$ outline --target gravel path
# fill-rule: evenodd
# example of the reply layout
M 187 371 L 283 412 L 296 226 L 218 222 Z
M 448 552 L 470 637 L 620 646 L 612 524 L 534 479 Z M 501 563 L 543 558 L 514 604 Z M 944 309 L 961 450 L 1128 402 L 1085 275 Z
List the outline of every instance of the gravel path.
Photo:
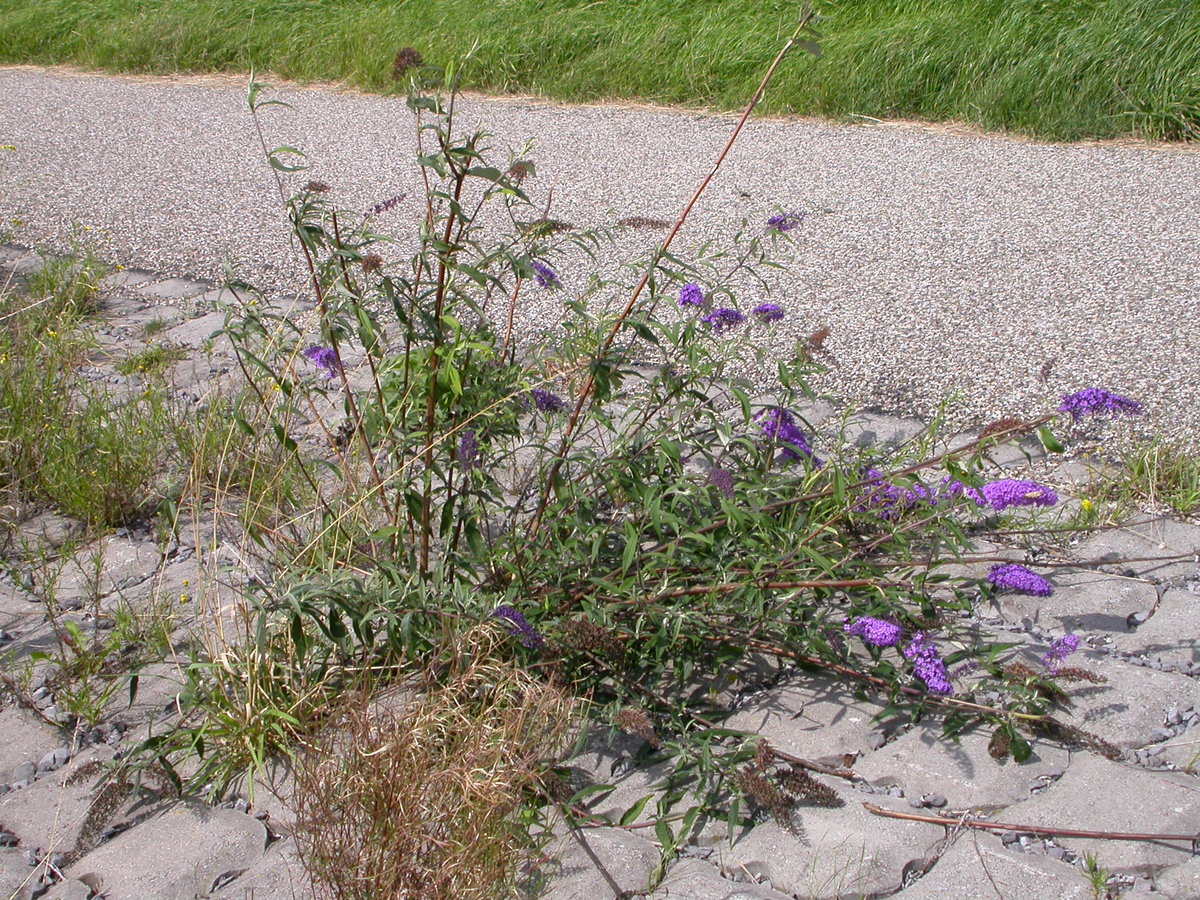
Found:
M 790 265 L 770 281 L 772 297 L 789 315 L 770 335 L 758 331 L 752 340 L 784 355 L 817 327 L 828 326 L 829 371 L 817 384 L 847 401 L 927 414 L 948 394 L 961 422 L 1044 410 L 1047 400 L 1086 386 L 1103 386 L 1144 400 L 1151 411 L 1146 423 L 1200 446 L 1200 252 L 1200 150 L 1122 145 L 1050 145 L 896 125 L 848 126 L 806 121 L 757 121 L 750 125 L 675 247 L 725 240 L 745 216 L 756 229 L 778 208 L 808 210 Z M 101 253 L 128 266 L 216 279 L 229 259 L 246 278 L 280 290 L 296 283 L 297 263 L 288 245 L 270 172 L 261 160 L 241 80 L 228 78 L 135 79 L 18 67 L 0 69 L 0 142 L 17 148 L 0 154 L 0 215 L 24 222 L 10 239 L 62 249 L 74 222 L 104 236 Z M 502 151 L 532 139 L 536 196 L 553 195 L 552 216 L 584 226 L 601 226 L 628 215 L 673 219 L 727 137 L 733 119 L 679 111 L 609 106 L 567 107 L 527 100 L 467 98 L 461 108 L 466 120 L 482 122 Z M 418 194 L 411 117 L 402 99 L 288 86 L 277 92 L 296 112 L 275 108 L 266 116 L 270 140 L 308 151 L 314 176 L 332 184 L 338 202 L 360 209 L 398 193 Z M 530 336 L 554 318 L 560 295 L 531 295 L 521 325 Z M 378 220 L 401 234 L 419 217 L 418 205 L 410 199 Z M 652 240 L 643 232 L 622 237 L 603 266 Z M 561 272 L 568 291 L 582 288 L 586 278 L 564 258 Z M 744 310 L 761 298 L 749 291 L 738 298 Z M 1038 373 L 1053 358 L 1048 384 Z

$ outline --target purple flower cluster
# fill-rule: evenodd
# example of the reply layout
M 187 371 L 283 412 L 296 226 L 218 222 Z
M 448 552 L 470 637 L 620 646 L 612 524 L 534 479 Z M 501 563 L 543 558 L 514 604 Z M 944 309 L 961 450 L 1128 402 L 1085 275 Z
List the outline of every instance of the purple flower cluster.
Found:
M 366 211 L 365 215 L 368 216 L 378 215 L 391 210 L 406 198 L 406 194 L 402 193 L 375 204 Z
M 981 490 L 986 503 L 996 510 L 1001 511 L 1012 506 L 1054 506 L 1059 500 L 1054 491 L 1049 488 L 1032 481 L 1012 479 L 1003 479 L 983 485 Z
M 691 283 L 683 285 L 679 295 L 678 304 L 681 308 L 692 307 L 702 307 L 705 302 L 703 291 L 698 285 Z
M 763 324 L 769 324 L 780 321 L 784 318 L 784 311 L 779 305 L 772 303 L 764 303 L 757 306 L 752 310 L 752 314 L 758 318 Z
M 794 415 L 789 411 L 780 407 L 773 407 L 761 410 L 754 415 L 754 421 L 762 431 L 765 437 L 781 446 L 780 458 L 786 462 L 793 462 L 806 457 L 817 467 L 823 463 L 814 453 L 803 433 L 796 424 Z
M 555 272 L 548 266 L 538 261 L 531 261 L 530 265 L 533 270 L 537 283 L 543 288 L 557 288 L 562 286 Z
M 1026 595 L 1048 597 L 1053 593 L 1053 587 L 1046 579 L 1029 569 L 1018 564 L 1000 564 L 992 567 L 987 576 L 987 580 L 998 588 Z
M 546 390 L 539 388 L 533 388 L 529 392 L 535 406 L 540 411 L 544 412 L 557 413 L 565 411 L 567 407 L 566 402 L 560 397 Z
M 304 350 L 302 354 L 309 362 L 322 371 L 326 379 L 333 379 L 340 369 L 338 354 L 331 348 L 314 345 Z
M 1052 672 L 1056 672 L 1065 658 L 1078 650 L 1080 642 L 1078 636 L 1069 633 L 1052 640 L 1049 650 L 1041 656 L 1041 662 Z
M 793 212 L 781 213 L 770 217 L 767 221 L 767 229 L 781 233 L 787 232 L 799 226 L 803 221 L 805 217 L 805 213 L 800 211 L 791 211 Z
M 730 308 L 719 308 L 706 315 L 701 317 L 700 321 L 709 326 L 717 334 L 723 333 L 742 324 L 745 320 L 744 316 L 737 310 Z
M 522 645 L 530 649 L 535 649 L 541 646 L 543 642 L 543 638 L 527 621 L 519 612 L 509 605 L 501 605 L 494 610 L 493 615 L 505 621 L 511 635 L 519 637 Z
M 930 692 L 940 694 L 953 694 L 953 688 L 949 680 L 946 667 L 933 643 L 927 639 L 923 632 L 917 632 L 903 652 L 904 657 L 912 663 L 914 672 L 919 679 L 924 682 Z
M 456 458 L 460 466 L 466 471 L 474 468 L 479 464 L 478 454 L 479 450 L 476 433 L 468 428 L 461 433 L 457 448 Z
M 1058 411 L 1069 413 L 1075 421 L 1087 415 L 1106 414 L 1113 417 L 1120 415 L 1140 415 L 1143 411 L 1142 405 L 1136 401 L 1099 388 L 1088 388 L 1062 397 Z
M 708 474 L 707 481 L 711 484 L 715 486 L 726 499 L 732 499 L 734 496 L 734 487 L 733 476 L 728 470 L 721 468 L 713 468 Z
M 876 618 L 864 616 L 844 625 L 843 629 L 848 635 L 860 637 L 867 645 L 881 647 L 894 646 L 900 642 L 901 636 L 901 629 L 898 624 Z

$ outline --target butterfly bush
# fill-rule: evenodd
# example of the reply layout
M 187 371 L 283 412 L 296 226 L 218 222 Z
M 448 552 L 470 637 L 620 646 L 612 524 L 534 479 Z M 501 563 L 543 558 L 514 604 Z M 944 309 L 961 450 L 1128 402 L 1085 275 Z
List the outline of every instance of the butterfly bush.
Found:
M 681 308 L 692 307 L 702 307 L 705 302 L 703 291 L 697 284 L 691 283 L 683 285 L 679 295 L 678 304 Z
M 1022 507 L 1033 506 L 1051 507 L 1058 502 L 1057 494 L 1051 489 L 1036 482 L 1016 479 L 1003 479 L 982 485 L 981 492 L 988 505 L 997 511 L 1002 511 L 1010 507 L 1018 506 Z
M 1088 388 L 1062 397 L 1057 411 L 1070 414 L 1074 421 L 1090 415 L 1106 414 L 1113 417 L 1122 415 L 1130 416 L 1143 414 L 1143 407 L 1139 402 L 1100 388 Z
M 764 303 L 757 306 L 752 310 L 752 314 L 763 324 L 769 324 L 781 321 L 784 317 L 784 311 L 778 304 L 772 303 Z
M 767 220 L 767 230 L 781 233 L 785 233 L 796 228 L 804 221 L 805 213 L 801 211 L 793 211 L 774 215 Z
M 543 412 L 558 413 L 565 411 L 567 407 L 565 400 L 554 393 L 541 388 L 534 388 L 528 391 L 536 409 Z
M 992 567 L 987 576 L 987 580 L 998 588 L 1026 595 L 1048 597 L 1053 593 L 1053 587 L 1046 579 L 1029 569 L 1018 564 L 999 564 Z
M 864 616 L 844 625 L 843 628 L 846 634 L 859 637 L 868 645 L 879 647 L 888 647 L 897 645 L 901 639 L 901 629 L 898 624 L 872 617 Z
M 1077 635 L 1069 633 L 1053 639 L 1048 650 L 1040 659 L 1044 666 L 1052 672 L 1057 672 L 1063 662 L 1066 658 L 1079 649 L 1080 641 Z
M 557 288 L 561 286 L 558 276 L 548 265 L 538 261 L 531 261 L 530 265 L 534 272 L 537 283 L 543 288 Z
M 953 688 L 950 682 L 945 664 L 942 660 L 936 647 L 927 637 L 924 632 L 917 632 L 903 652 L 904 657 L 912 664 L 914 673 L 926 686 L 932 694 L 953 694 Z
M 701 318 L 700 321 L 709 327 L 715 334 L 721 334 L 743 324 L 745 317 L 737 310 L 730 308 L 719 308 Z
M 783 461 L 790 462 L 807 459 L 817 467 L 823 463 L 814 453 L 805 436 L 796 424 L 794 413 L 779 407 L 774 407 L 758 411 L 754 417 L 764 436 L 780 446 L 781 450 L 780 456 Z
M 519 638 L 522 645 L 530 649 L 538 649 L 543 643 L 543 637 L 528 622 L 521 613 L 511 606 L 507 605 L 501 605 L 494 610 L 493 615 L 505 622 L 511 634 Z
M 317 368 L 321 371 L 326 379 L 333 379 L 337 374 L 340 368 L 338 354 L 331 348 L 313 345 L 303 351 L 304 357 Z

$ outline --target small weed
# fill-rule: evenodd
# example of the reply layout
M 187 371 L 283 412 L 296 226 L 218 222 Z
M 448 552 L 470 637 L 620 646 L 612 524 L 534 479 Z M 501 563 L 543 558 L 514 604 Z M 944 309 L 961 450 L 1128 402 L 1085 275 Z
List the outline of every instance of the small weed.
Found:
M 1124 453 L 1122 458 L 1123 478 L 1112 485 L 1111 490 L 1118 499 L 1128 501 L 1147 501 L 1155 507 L 1164 507 L 1181 514 L 1194 514 L 1200 511 L 1200 458 L 1163 439 L 1153 439 L 1137 446 Z
M 137 374 L 154 377 L 164 375 L 169 367 L 186 356 L 186 352 L 182 348 L 165 346 L 161 344 L 155 344 L 142 351 L 131 355 L 117 363 L 115 367 L 118 374 L 125 376 Z
M 143 336 L 149 339 L 167 329 L 168 324 L 166 320 L 160 318 L 147 321 L 143 327 Z

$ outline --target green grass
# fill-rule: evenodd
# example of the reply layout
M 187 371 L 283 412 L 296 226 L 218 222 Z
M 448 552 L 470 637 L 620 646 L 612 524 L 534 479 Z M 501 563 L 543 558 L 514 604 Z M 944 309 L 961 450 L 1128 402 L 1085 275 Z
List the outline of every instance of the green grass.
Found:
M 375 91 L 397 90 L 391 74 L 395 51 L 412 45 L 433 65 L 453 64 L 477 43 L 463 86 L 493 92 L 528 92 L 571 101 L 618 97 L 730 109 L 743 103 L 794 23 L 800 4 L 781 0 L 549 0 L 540 4 L 454 0 L 41 0 L 0 0 L 0 61 L 11 63 L 69 63 L 111 70 L 155 73 L 259 70 L 302 81 L 334 79 Z M 824 54 L 819 61 L 798 52 L 782 67 L 763 112 L 956 120 L 1058 140 L 1129 135 L 1172 140 L 1200 138 L 1200 3 L 1163 0 L 817 0 Z

